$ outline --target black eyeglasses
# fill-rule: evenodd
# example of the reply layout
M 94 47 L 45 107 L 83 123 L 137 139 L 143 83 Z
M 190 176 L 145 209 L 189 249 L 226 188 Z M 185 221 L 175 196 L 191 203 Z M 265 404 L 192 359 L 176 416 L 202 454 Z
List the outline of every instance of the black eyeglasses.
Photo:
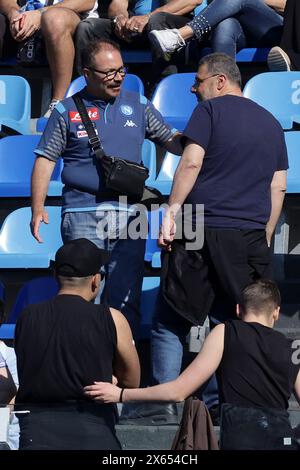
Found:
M 104 80 L 108 80 L 107 81 L 115 79 L 116 75 L 119 74 L 120 74 L 121 78 L 125 76 L 127 72 L 127 68 L 123 66 L 116 70 L 104 71 L 103 71 L 96 69 L 92 67 L 87 67 L 88 69 L 98 73 L 104 74 Z
M 216 76 L 218 76 L 221 74 L 213 74 L 213 75 L 206 77 L 202 79 L 199 79 L 196 75 L 194 85 L 199 85 L 201 84 L 208 79 Z

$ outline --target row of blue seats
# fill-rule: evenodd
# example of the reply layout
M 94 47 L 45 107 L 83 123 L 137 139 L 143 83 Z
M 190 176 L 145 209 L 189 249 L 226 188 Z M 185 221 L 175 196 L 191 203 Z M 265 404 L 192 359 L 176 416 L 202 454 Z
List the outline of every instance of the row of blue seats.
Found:
M 47 276 L 43 277 L 35 278 L 25 283 L 19 292 L 12 308 L 8 316 L 7 323 L 2 324 L 0 327 L 0 339 L 14 339 L 14 334 L 15 324 L 22 310 L 30 304 L 45 301 L 51 298 L 57 294 L 58 288 L 56 280 L 52 277 Z M 141 302 L 141 326 L 140 331 L 142 339 L 149 337 L 155 305 L 160 282 L 160 277 L 145 277 L 143 280 Z M 5 290 L 3 285 L 0 280 L 0 299 L 5 299 Z
M 25 136 L 13 136 L 4 138 L 0 140 L 0 197 L 4 198 L 17 197 L 30 197 L 30 178 L 35 158 L 34 150 L 37 145 L 39 139 L 39 135 L 27 135 Z M 163 195 L 169 195 L 175 171 L 179 162 L 180 157 L 173 155 L 168 152 L 166 153 L 158 175 L 156 167 L 156 149 L 154 144 L 150 141 L 145 139 L 142 149 L 142 158 L 145 165 L 149 170 L 149 177 L 146 182 L 147 185 L 158 189 Z M 287 190 L 288 193 L 300 193 L 300 160 L 299 156 L 300 140 L 300 131 L 290 131 L 285 133 L 285 137 L 288 150 L 290 168 L 288 173 Z M 56 165 L 50 181 L 48 192 L 48 196 L 60 196 L 62 192 L 61 173 L 63 164 L 61 158 Z
M 40 233 L 43 243 L 38 243 L 32 236 L 29 229 L 31 217 L 31 211 L 30 207 L 25 207 L 14 210 L 6 217 L 2 225 L 0 233 L 0 269 L 41 269 L 48 268 L 55 256 L 57 249 L 62 245 L 62 241 L 60 232 L 61 214 L 61 208 L 58 206 L 50 206 L 45 209 L 48 213 L 49 217 L 49 224 L 41 224 L 40 229 Z M 154 268 L 161 266 L 160 257 L 160 250 L 157 245 L 159 228 L 162 218 L 163 208 L 148 213 L 148 232 L 146 240 L 145 261 L 150 262 Z
M 244 96 L 252 99 L 270 111 L 279 121 L 284 129 L 291 129 L 294 123 L 300 123 L 300 72 L 267 72 L 255 76 L 249 80 L 244 89 Z M 194 73 L 185 73 L 183 74 L 175 74 L 165 78 L 158 84 L 152 99 L 153 104 L 170 124 L 180 130 L 184 128 L 191 114 L 197 103 L 194 95 L 189 92 L 194 80 Z M 30 116 L 31 111 L 30 104 L 31 100 L 29 84 L 24 78 L 16 76 L 0 76 L 0 124 L 9 127 L 22 134 L 29 134 Z M 124 78 L 124 88 L 144 94 L 143 82 L 135 75 L 129 74 Z M 67 98 L 85 86 L 84 77 L 80 77 L 72 82 L 66 94 Z M 42 131 L 46 123 L 46 119 L 40 118 L 37 128 L 38 132 Z M 169 97 L 176 96 L 176 100 Z
M 50 264 L 50 260 L 54 258 L 55 252 L 62 243 L 60 232 L 60 207 L 56 206 L 47 207 L 50 223 L 41 225 L 41 236 L 44 241 L 42 244 L 38 244 L 31 235 L 29 229 L 31 214 L 30 208 L 27 207 L 18 209 L 9 214 L 3 223 L 0 234 L 0 266 L 2 269 L 25 268 L 47 268 Z M 299 156 L 300 140 L 300 132 L 293 131 L 284 133 L 287 145 L 289 158 L 289 168 L 287 180 L 287 193 L 292 194 L 300 194 L 300 160 Z M 157 240 L 162 214 L 162 209 L 148 213 L 149 230 L 146 244 L 145 261 L 150 262 L 152 266 L 158 268 L 161 266 L 160 255 L 160 251 L 157 245 Z M 173 176 L 180 158 L 168 153 L 165 158 L 161 172 L 164 171 L 164 175 L 168 177 L 164 182 L 163 189 L 169 193 L 171 187 Z M 152 153 L 152 160 L 155 166 L 155 154 Z M 149 145 L 154 145 L 149 142 Z

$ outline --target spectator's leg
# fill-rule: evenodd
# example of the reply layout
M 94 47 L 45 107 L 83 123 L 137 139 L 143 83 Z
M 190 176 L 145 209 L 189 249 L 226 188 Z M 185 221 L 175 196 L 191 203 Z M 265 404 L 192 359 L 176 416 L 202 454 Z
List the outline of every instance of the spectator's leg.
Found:
M 76 67 L 79 73 L 81 73 L 81 56 L 83 49 L 87 46 L 90 41 L 97 39 L 109 39 L 116 40 L 113 30 L 113 26 L 111 20 L 107 19 L 89 18 L 79 22 L 75 34 L 76 58 Z
M 184 52 L 180 52 L 174 55 L 171 62 L 163 59 L 159 51 L 154 47 L 150 41 L 152 55 L 153 57 L 152 72 L 151 79 L 150 90 L 154 88 L 157 83 L 163 78 L 174 73 L 178 73 L 177 65 L 185 62 L 185 57 Z M 184 27 L 189 20 L 188 17 L 166 13 L 157 13 L 150 17 L 147 27 L 147 35 L 153 30 L 162 30 Z
M 72 78 L 73 66 L 75 54 L 75 49 L 73 41 L 73 36 L 80 19 L 76 13 L 66 8 L 52 8 L 43 13 L 41 26 L 46 46 L 47 56 L 51 72 L 53 88 L 52 99 L 57 100 L 63 99 Z
M 228 18 L 228 19 L 221 21 L 214 29 L 210 40 L 213 53 L 214 52 L 218 52 L 225 53 L 234 59 L 235 59 L 237 51 L 245 47 L 246 47 L 246 40 L 244 32 L 238 20 L 234 18 Z
M 10 30 L 9 25 L 7 19 L 4 15 L 0 13 L 0 58 L 7 58 L 14 57 L 16 54 L 18 42 L 14 41 L 10 33 Z
M 223 20 L 231 17 L 235 17 L 239 20 L 243 27 L 247 29 L 251 34 L 259 40 L 266 35 L 273 34 L 272 30 L 282 26 L 282 17 L 278 14 L 261 0 L 215 0 L 188 24 L 193 31 L 194 35 L 200 40 L 213 28 Z M 185 35 L 182 34 L 183 38 L 186 39 Z
M 154 384 L 164 383 L 176 379 L 179 375 L 181 370 L 183 353 L 183 346 L 185 339 L 191 328 L 191 323 L 172 310 L 170 306 L 166 303 L 160 291 L 157 303 L 155 316 L 151 333 L 152 376 Z

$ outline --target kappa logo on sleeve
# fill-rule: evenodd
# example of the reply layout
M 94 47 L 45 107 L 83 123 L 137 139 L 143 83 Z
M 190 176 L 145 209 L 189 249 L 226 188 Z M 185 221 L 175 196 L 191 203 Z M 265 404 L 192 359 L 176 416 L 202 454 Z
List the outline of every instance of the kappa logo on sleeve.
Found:
M 94 107 L 92 108 L 87 108 L 88 113 L 89 117 L 92 121 L 96 121 L 100 119 L 98 108 Z M 69 111 L 69 118 L 71 122 L 76 123 L 82 122 L 80 115 L 78 111 Z

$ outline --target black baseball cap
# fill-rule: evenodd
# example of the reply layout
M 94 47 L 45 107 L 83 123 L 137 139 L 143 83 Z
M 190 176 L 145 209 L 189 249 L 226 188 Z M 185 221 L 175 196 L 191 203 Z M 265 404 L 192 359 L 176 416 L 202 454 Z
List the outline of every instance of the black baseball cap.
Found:
M 57 275 L 69 277 L 85 277 L 94 275 L 100 271 L 101 267 L 107 264 L 109 259 L 109 252 L 99 248 L 91 241 L 85 238 L 80 238 L 68 241 L 56 251 L 54 266 Z

